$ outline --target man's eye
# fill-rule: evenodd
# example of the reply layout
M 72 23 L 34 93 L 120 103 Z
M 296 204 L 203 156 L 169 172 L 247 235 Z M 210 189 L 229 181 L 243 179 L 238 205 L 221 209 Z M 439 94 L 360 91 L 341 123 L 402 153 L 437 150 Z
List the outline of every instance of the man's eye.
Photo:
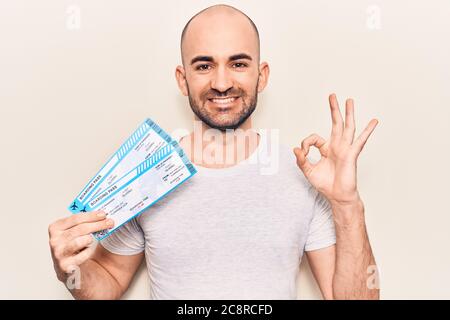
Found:
M 203 71 L 208 70 L 208 69 L 210 66 L 206 64 L 201 64 L 203 65 L 198 65 L 196 68 L 196 70 Z
M 243 63 L 236 63 L 233 65 L 237 68 L 240 68 L 247 67 L 247 64 Z

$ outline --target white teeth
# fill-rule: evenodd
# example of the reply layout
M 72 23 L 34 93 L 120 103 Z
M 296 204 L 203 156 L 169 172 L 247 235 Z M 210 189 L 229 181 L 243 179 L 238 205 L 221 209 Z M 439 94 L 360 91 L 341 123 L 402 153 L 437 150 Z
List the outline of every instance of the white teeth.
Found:
M 234 97 L 231 98 L 221 99 L 214 98 L 216 99 L 211 99 L 211 101 L 217 104 L 225 104 L 233 102 L 236 98 Z

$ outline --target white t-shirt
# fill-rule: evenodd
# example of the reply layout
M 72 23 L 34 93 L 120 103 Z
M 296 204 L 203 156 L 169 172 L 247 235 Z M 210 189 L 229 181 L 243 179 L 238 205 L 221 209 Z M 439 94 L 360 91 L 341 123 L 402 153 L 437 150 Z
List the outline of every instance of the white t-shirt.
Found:
M 150 299 L 297 299 L 296 278 L 304 251 L 315 250 L 333 245 L 336 240 L 334 223 L 329 202 L 311 186 L 297 166 L 295 156 L 289 147 L 275 143 L 260 129 L 261 138 L 257 149 L 250 157 L 234 166 L 223 169 L 214 169 L 197 166 L 198 173 L 179 186 L 147 210 L 121 227 L 100 243 L 110 252 L 122 255 L 132 255 L 145 251 L 146 263 L 150 281 Z

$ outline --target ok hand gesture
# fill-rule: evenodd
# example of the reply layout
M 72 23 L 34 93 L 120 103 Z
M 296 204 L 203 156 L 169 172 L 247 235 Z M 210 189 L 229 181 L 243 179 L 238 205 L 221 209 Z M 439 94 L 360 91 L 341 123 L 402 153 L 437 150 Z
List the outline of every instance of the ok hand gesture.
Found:
M 331 135 L 328 141 L 316 134 L 312 134 L 302 141 L 301 148 L 297 147 L 293 149 L 297 159 L 297 164 L 304 174 L 308 181 L 332 203 L 339 204 L 350 204 L 360 200 L 357 188 L 357 159 L 366 142 L 378 123 L 377 119 L 372 119 L 360 135 L 354 140 L 355 131 L 354 106 L 352 99 L 347 99 L 346 104 L 345 125 L 342 118 L 335 93 L 329 96 L 329 102 L 331 111 L 332 125 Z M 312 163 L 306 158 L 312 145 L 320 150 L 321 158 L 317 163 Z

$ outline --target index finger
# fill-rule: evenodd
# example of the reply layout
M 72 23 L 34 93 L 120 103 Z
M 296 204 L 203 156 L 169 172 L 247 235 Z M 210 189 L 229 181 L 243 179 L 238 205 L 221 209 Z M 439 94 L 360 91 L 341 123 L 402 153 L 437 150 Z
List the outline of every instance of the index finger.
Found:
M 73 214 L 72 216 L 65 218 L 63 218 L 57 221 L 56 224 L 59 230 L 66 230 L 83 223 L 100 221 L 105 219 L 107 214 L 103 211 L 94 211 L 90 212 Z
M 329 97 L 329 102 L 331 111 L 332 123 L 332 134 L 331 132 L 332 137 L 336 138 L 341 137 L 343 130 L 343 119 L 341 114 L 336 96 L 333 92 Z
M 378 119 L 372 119 L 363 131 L 355 141 L 353 144 L 356 148 L 357 153 L 359 154 L 362 150 L 369 137 L 374 130 L 378 123 Z

